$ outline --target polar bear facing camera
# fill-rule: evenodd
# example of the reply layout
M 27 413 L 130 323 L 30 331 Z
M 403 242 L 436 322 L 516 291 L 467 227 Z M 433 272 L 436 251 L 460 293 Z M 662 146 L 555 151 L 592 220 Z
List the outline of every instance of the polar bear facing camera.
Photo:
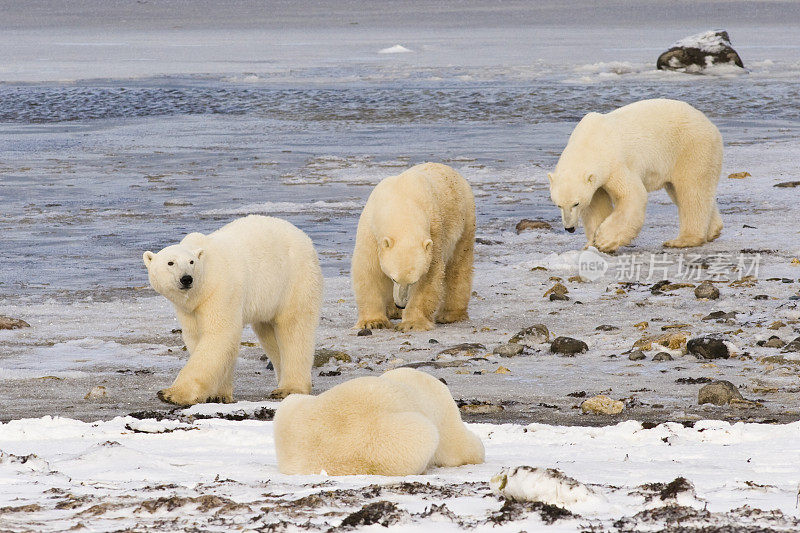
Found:
M 466 320 L 472 284 L 475 225 L 475 202 L 469 183 L 451 167 L 435 163 L 426 163 L 412 167 L 399 175 L 386 178 L 375 187 L 368 199 L 359 220 L 352 262 L 352 281 L 358 309 L 357 328 L 391 328 L 390 318 L 403 318 L 396 328 L 402 331 L 431 329 L 434 322 L 447 323 Z
M 182 329 L 182 336 L 190 354 L 189 359 L 170 387 L 157 392 L 163 401 L 180 405 L 188 405 L 210 401 L 233 402 L 233 373 L 244 325 L 250 324 L 274 367 L 278 380 L 278 388 L 271 392 L 272 397 L 284 397 L 290 393 L 310 393 L 315 334 L 319 321 L 323 280 L 315 249 L 308 236 L 289 222 L 271 217 L 252 215 L 234 221 L 210 234 L 190 233 L 177 245 L 169 246 L 157 253 L 144 252 L 143 257 L 152 287 L 172 302 Z
M 722 164 L 722 138 L 717 128 L 701 112 L 684 102 L 666 99 L 655 99 L 636 102 L 605 114 L 589 113 L 576 126 L 552 174 L 548 174 L 552 201 L 561 209 L 564 227 L 571 233 L 581 219 L 584 227 L 588 245 L 605 252 L 612 252 L 630 243 L 638 234 L 643 226 L 648 192 L 664 188 L 677 206 L 680 226 L 679 236 L 664 243 L 666 247 L 695 247 L 715 239 L 720 235 L 723 226 L 716 202 L 716 191 Z
M 410 368 L 399 368 L 385 373 L 379 377 L 361 377 L 340 384 L 317 396 L 291 395 L 280 404 L 274 419 L 275 442 L 279 469 L 283 474 L 318 474 L 323 470 L 331 475 L 377 475 L 396 476 L 422 474 L 430 466 L 454 466 L 483 463 L 485 450 L 479 438 L 466 428 L 461 419 L 459 410 L 446 386 L 433 376 Z

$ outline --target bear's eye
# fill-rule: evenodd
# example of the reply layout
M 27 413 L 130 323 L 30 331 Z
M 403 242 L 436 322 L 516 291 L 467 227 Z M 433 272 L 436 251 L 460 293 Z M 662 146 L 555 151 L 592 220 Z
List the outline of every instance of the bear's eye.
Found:
M 189 264 L 194 264 L 194 261 L 192 260 L 190 260 Z
M 579 206 L 579 202 L 576 203 L 571 207 L 575 208 Z
M 169 267 L 170 266 L 173 266 L 174 264 L 175 263 L 171 261 L 167 263 Z

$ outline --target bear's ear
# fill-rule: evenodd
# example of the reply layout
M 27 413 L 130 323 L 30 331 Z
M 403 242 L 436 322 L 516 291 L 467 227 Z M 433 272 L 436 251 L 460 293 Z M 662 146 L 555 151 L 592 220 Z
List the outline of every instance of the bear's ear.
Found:
M 589 184 L 593 184 L 595 181 L 595 175 L 590 173 L 586 178 L 587 183 Z
M 432 240 L 430 239 L 426 239 L 423 243 L 423 247 L 426 252 L 430 251 L 432 247 Z
M 143 260 L 144 264 L 148 269 L 155 255 L 153 252 L 149 251 L 145 251 L 143 254 Z
M 203 254 L 205 249 L 199 248 L 193 251 L 193 252 L 195 256 L 199 259 Z
M 390 248 L 393 244 L 393 240 L 389 237 L 384 237 L 381 241 L 381 246 L 386 249 Z

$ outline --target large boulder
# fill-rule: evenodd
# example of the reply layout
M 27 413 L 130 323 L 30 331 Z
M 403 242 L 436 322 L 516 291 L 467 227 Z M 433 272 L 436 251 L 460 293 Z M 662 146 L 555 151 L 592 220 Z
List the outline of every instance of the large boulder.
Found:
M 658 70 L 672 70 L 693 73 L 700 73 L 708 67 L 722 65 L 733 65 L 737 67 L 744 68 L 742 61 L 737 52 L 733 49 L 727 32 L 723 30 L 712 30 L 685 38 L 673 44 L 671 48 L 658 57 L 657 66 Z

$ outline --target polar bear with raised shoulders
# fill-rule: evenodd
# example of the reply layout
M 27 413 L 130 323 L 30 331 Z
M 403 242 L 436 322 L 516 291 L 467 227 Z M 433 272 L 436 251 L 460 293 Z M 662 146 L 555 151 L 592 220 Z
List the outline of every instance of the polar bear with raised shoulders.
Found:
M 678 208 L 680 228 L 678 236 L 663 243 L 668 247 L 694 247 L 716 239 L 720 234 L 723 226 L 716 202 L 716 191 L 721 171 L 723 148 L 721 135 L 716 127 L 704 114 L 685 102 L 666 99 L 654 99 L 635 102 L 605 114 L 589 113 L 576 126 L 552 174 L 548 174 L 552 201 L 560 208 L 564 227 L 572 233 L 580 218 L 585 229 L 587 244 L 605 252 L 612 252 L 630 243 L 643 227 L 648 193 L 664 188 Z
M 375 475 L 398 476 L 422 474 L 430 467 L 440 466 L 453 467 L 468 464 L 481 464 L 484 460 L 484 447 L 479 438 L 464 425 L 457 407 L 447 387 L 433 376 L 411 368 L 397 368 L 377 377 L 361 377 L 340 384 L 317 396 L 291 395 L 281 402 L 274 417 L 274 432 L 279 471 L 285 474 L 318 474 L 323 471 L 330 475 Z
M 158 392 L 158 397 L 166 402 L 187 405 L 210 401 L 233 402 L 233 373 L 244 325 L 251 324 L 277 375 L 279 385 L 270 395 L 281 398 L 292 393 L 310 393 L 316 329 L 319 323 L 323 280 L 316 252 L 310 237 L 287 221 L 271 217 L 252 215 L 236 220 L 209 234 L 190 233 L 179 244 L 166 247 L 157 253 L 144 252 L 143 257 L 152 287 L 172 302 L 182 329 L 182 336 L 190 354 L 189 359 L 170 387 Z
M 352 262 L 352 280 L 358 311 L 357 328 L 391 328 L 390 318 L 403 318 L 396 328 L 401 331 L 432 329 L 434 322 L 449 323 L 468 319 L 467 308 L 471 294 L 475 228 L 476 223 L 474 197 L 469 183 L 456 171 L 449 166 L 433 163 L 425 163 L 412 167 L 398 175 L 385 178 L 371 192 L 359 220 Z

